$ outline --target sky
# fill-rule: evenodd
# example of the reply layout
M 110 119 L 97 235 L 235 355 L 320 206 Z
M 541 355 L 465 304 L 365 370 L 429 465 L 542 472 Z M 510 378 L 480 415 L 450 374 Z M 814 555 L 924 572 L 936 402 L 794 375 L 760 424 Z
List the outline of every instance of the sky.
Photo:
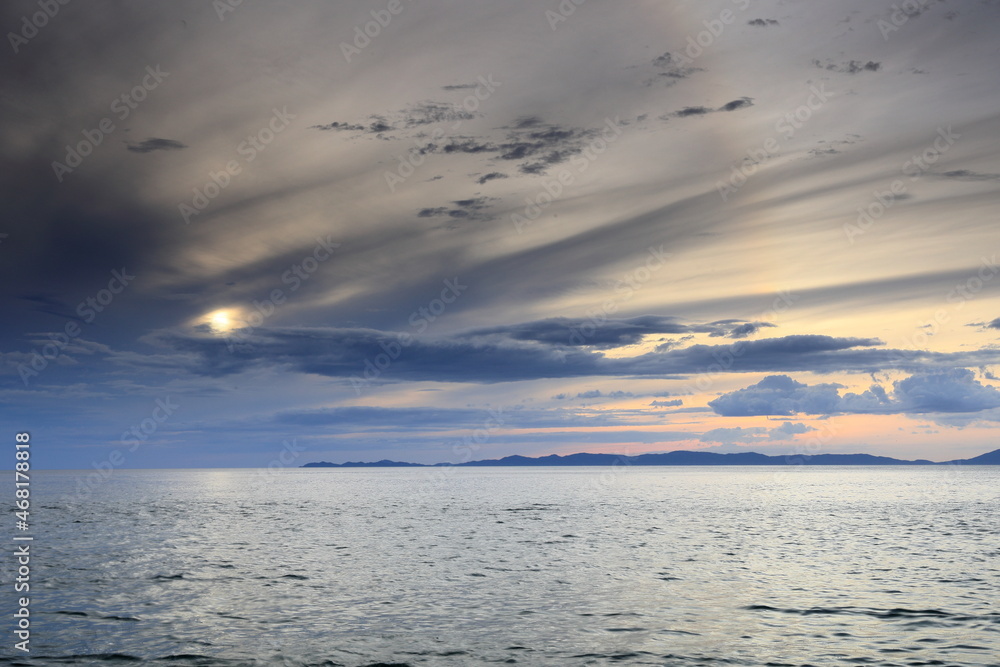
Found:
M 769 453 L 864 453 L 943 461 L 992 451 L 1000 434 L 1000 57 L 1000 1 L 704 1 L 470 0 L 71 2 L 17 0 L 3 3 L 0 187 L 5 211 L 0 227 L 0 413 L 6 433 L 31 432 L 34 466 L 52 468 L 238 467 L 389 459 L 425 463 L 587 451 L 632 454 L 688 449 Z

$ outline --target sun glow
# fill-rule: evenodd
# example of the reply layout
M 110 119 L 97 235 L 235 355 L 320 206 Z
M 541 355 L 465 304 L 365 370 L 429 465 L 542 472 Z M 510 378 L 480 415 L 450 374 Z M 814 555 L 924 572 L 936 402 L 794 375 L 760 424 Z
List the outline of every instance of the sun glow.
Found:
M 228 309 L 220 309 L 207 314 L 202 322 L 209 325 L 213 333 L 227 333 L 240 326 L 235 311 Z

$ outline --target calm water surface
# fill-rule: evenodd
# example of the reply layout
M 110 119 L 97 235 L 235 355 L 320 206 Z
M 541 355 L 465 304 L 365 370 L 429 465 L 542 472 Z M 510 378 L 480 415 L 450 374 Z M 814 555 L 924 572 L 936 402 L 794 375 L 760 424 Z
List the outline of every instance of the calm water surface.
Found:
M 281 470 L 265 475 L 253 470 L 118 471 L 83 503 L 73 497 L 79 472 L 37 473 L 33 482 L 32 638 L 30 659 L 13 650 L 13 528 L 6 539 L 0 603 L 5 606 L 0 664 L 315 665 L 711 665 L 1000 665 L 1000 467 L 952 468 L 624 468 L 577 468 Z M 12 499 L 12 479 L 2 489 Z

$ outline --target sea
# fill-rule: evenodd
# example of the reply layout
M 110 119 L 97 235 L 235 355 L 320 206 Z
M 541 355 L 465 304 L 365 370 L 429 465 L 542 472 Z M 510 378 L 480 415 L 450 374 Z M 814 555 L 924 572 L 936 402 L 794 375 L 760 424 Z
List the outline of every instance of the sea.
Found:
M 106 478 L 79 470 L 32 473 L 30 526 L 18 532 L 12 508 L 0 575 L 3 665 L 323 666 L 628 665 L 733 665 L 1000 666 L 1000 467 L 653 467 L 116 470 Z M 30 642 L 28 652 L 15 648 L 19 601 L 15 536 L 30 536 Z M 14 498 L 13 479 L 4 479 L 3 492 Z

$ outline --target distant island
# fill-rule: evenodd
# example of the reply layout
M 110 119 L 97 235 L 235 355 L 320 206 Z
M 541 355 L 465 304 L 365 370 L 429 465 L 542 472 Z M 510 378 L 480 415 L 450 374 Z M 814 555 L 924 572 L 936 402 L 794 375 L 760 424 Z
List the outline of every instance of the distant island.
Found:
M 617 464 L 644 466 L 738 466 L 761 465 L 899 465 L 915 466 L 926 465 L 1000 465 L 1000 449 L 969 459 L 962 459 L 943 462 L 934 462 L 927 460 L 905 460 L 866 454 L 829 454 L 772 456 L 752 452 L 730 453 L 726 454 L 694 451 L 681 451 L 633 456 L 613 454 L 578 453 L 564 456 L 556 455 L 529 457 L 515 455 L 502 458 L 454 463 L 420 464 L 385 460 L 374 462 L 350 462 L 339 464 L 322 461 L 303 464 L 302 468 L 410 467 L 429 467 L 452 466 L 474 467 L 533 466 L 608 466 Z

